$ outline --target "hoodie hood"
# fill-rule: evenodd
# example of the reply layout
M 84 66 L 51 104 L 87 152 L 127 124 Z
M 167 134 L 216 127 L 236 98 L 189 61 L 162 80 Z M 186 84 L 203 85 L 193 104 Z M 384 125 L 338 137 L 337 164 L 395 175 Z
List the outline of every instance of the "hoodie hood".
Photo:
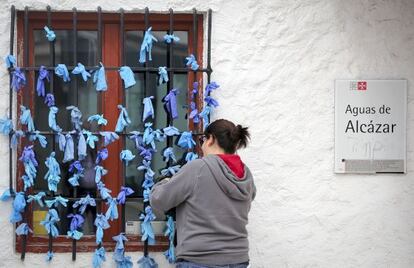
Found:
M 253 199 L 254 190 L 254 186 L 253 177 L 248 167 L 244 164 L 244 174 L 243 178 L 238 178 L 232 171 L 224 161 L 217 155 L 213 154 L 209 154 L 201 159 L 206 163 L 212 174 L 216 182 L 224 193 L 232 199 L 241 200 Z

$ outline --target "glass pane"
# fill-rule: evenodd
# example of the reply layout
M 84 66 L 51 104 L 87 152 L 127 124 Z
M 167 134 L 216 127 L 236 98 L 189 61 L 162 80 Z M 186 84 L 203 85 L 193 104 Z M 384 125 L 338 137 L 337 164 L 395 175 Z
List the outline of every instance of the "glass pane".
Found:
M 54 76 L 54 93 L 56 104 L 59 110 L 57 117 L 58 125 L 65 131 L 71 130 L 70 117 L 70 112 L 66 110 L 66 106 L 73 105 L 77 106 L 83 114 L 83 120 L 85 128 L 89 128 L 89 124 L 86 120 L 89 115 L 94 114 L 98 112 L 98 95 L 96 92 L 91 79 L 85 82 L 78 76 L 76 84 L 75 80 L 75 76 L 71 75 L 72 82 L 65 84 L 61 78 Z M 77 44 L 77 60 L 86 66 L 92 66 L 97 65 L 97 31 L 78 31 Z M 55 30 L 57 37 L 55 43 L 55 60 L 56 64 L 63 63 L 69 66 L 74 65 L 73 58 L 73 34 L 72 30 Z M 33 34 L 35 43 L 34 52 L 35 66 L 45 65 L 49 67 L 49 43 L 45 37 L 43 30 L 35 30 Z M 49 109 L 44 103 L 44 98 L 36 96 L 34 116 L 35 124 L 38 130 L 48 131 L 49 129 L 47 120 Z M 50 83 L 46 83 L 46 94 L 50 91 Z M 35 76 L 37 82 L 38 73 L 36 71 Z M 96 129 L 92 128 L 90 130 L 94 131 Z

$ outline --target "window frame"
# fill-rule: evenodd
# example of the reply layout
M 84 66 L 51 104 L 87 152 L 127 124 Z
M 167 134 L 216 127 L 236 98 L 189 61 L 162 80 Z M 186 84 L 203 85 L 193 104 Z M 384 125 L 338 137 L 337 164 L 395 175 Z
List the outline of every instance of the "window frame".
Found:
M 25 40 L 24 31 L 24 11 L 17 11 L 17 59 L 21 66 L 34 66 L 34 45 L 33 30 L 42 29 L 48 22 L 47 17 L 48 13 L 43 11 L 31 11 L 28 15 L 28 40 Z M 101 59 L 105 65 L 114 66 L 121 66 L 122 50 L 118 49 L 118 53 L 110 53 L 109 50 L 115 46 L 121 47 L 121 41 L 119 37 L 117 42 L 110 42 L 106 37 L 120 35 L 120 13 L 102 13 L 102 33 L 100 42 L 102 42 Z M 117 120 L 118 112 L 114 112 L 118 103 L 122 103 L 122 83 L 117 71 L 106 71 L 108 88 L 117 88 L 117 97 L 115 98 L 108 91 L 96 94 L 102 95 L 97 105 L 101 105 L 99 113 L 104 113 L 109 123 L 103 130 L 113 130 Z M 48 236 L 38 236 L 28 235 L 25 242 L 21 236 L 16 236 L 15 250 L 21 254 L 25 243 L 26 252 L 44 253 L 48 251 L 50 241 Z M 123 169 L 121 161 L 105 161 L 104 166 L 110 173 L 106 176 L 113 178 L 104 183 L 114 194 L 118 193 L 123 180 Z M 34 112 L 35 85 L 34 70 L 26 71 L 27 84 L 25 88 L 17 93 L 17 108 L 23 103 Z M 194 31 L 193 26 L 193 14 L 174 14 L 174 31 L 188 31 L 188 54 L 192 54 L 194 49 L 193 42 Z M 118 204 L 119 214 L 119 219 L 111 222 L 111 228 L 105 230 L 103 242 L 106 250 L 113 251 L 115 243 L 111 238 L 122 231 L 123 215 L 124 210 Z M 67 29 L 73 30 L 73 12 L 53 11 L 51 15 L 53 30 Z M 98 12 L 77 12 L 77 30 L 98 30 Z M 196 72 L 188 71 L 187 103 L 189 104 L 191 100 L 192 81 L 199 81 L 200 89 L 196 99 L 197 109 L 201 110 L 203 102 L 203 72 Z M 124 13 L 124 32 L 130 30 L 145 30 L 145 13 Z M 169 31 L 169 14 L 149 14 L 148 18 L 154 31 Z M 197 14 L 197 51 L 196 55 L 199 64 L 203 67 L 203 42 L 204 38 L 203 23 L 203 14 Z M 53 249 L 55 253 L 72 251 L 73 241 L 64 234 L 53 239 Z M 97 247 L 95 240 L 95 235 L 84 235 L 81 240 L 77 241 L 76 252 L 93 252 Z M 126 244 L 126 251 L 144 251 L 144 242 L 141 242 L 141 235 L 127 235 L 129 240 Z M 148 245 L 148 250 L 153 252 L 165 251 L 168 247 L 168 239 L 162 235 L 156 235 L 156 245 Z M 23 182 L 19 179 L 24 173 L 23 165 L 14 157 L 13 162 L 16 166 L 15 180 L 17 191 L 23 191 Z M 29 226 L 33 226 L 33 211 L 32 204 L 28 204 L 24 213 L 26 219 Z M 114 150 L 119 151 L 124 147 L 123 138 L 108 146 L 111 156 Z M 195 132 L 202 132 L 202 123 L 195 125 L 187 118 L 188 130 Z M 29 143 L 24 137 L 17 150 L 17 158 L 21 154 L 23 147 Z M 108 207 L 100 200 L 97 205 L 102 213 Z M 201 155 L 201 151 L 197 140 L 196 152 Z M 28 63 L 24 61 L 24 54 L 28 52 Z M 28 41 L 27 47 L 29 51 L 25 51 L 25 41 Z M 15 109 L 15 118 L 18 118 L 18 109 Z M 34 190 L 30 188 L 26 193 L 31 194 Z M 118 178 L 115 183 L 114 177 Z

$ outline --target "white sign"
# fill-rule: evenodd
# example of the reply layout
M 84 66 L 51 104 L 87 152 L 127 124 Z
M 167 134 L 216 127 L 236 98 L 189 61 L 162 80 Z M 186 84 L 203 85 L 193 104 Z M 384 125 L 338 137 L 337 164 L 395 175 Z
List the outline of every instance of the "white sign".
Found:
M 335 173 L 406 173 L 406 128 L 407 80 L 335 80 Z

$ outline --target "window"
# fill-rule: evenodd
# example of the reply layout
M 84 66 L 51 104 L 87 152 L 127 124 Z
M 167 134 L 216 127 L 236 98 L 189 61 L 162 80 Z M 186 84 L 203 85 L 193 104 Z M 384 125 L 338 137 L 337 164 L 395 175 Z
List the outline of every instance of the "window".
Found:
M 51 79 L 50 83 L 46 83 L 46 93 L 53 92 L 58 109 L 57 121 L 64 133 L 73 129 L 70 120 L 70 111 L 65 110 L 67 106 L 73 105 L 78 107 L 82 113 L 82 127 L 93 132 L 106 131 L 114 131 L 119 113 L 117 105 L 122 104 L 127 110 L 132 122 L 123 133 L 118 133 L 121 138 L 108 146 L 109 158 L 101 164 L 109 171 L 102 179 L 112 196 L 116 196 L 123 185 L 133 188 L 135 193 L 127 198 L 125 205 L 118 205 L 119 219 L 110 222 L 111 227 L 104 231 L 103 243 L 107 250 L 112 249 L 115 244 L 111 237 L 125 231 L 126 222 L 137 222 L 144 207 L 142 183 L 145 172 L 136 169 L 143 160 L 128 134 L 135 130 L 143 132 L 145 127 L 142 121 L 143 105 L 143 97 L 154 96 L 153 102 L 155 119 L 148 118 L 145 122 L 152 122 L 154 130 L 173 125 L 181 131 L 190 130 L 195 134 L 203 131 L 202 121 L 196 124 L 186 117 L 190 110 L 191 91 L 195 81 L 200 82 L 199 91 L 195 101 L 199 112 L 203 107 L 202 87 L 205 73 L 209 83 L 211 71 L 209 51 L 207 59 L 207 68 L 203 68 L 203 15 L 196 12 L 192 14 L 175 14 L 171 9 L 169 14 L 150 14 L 147 8 L 145 13 L 129 13 L 122 10 L 118 13 L 102 13 L 99 7 L 97 12 L 71 12 L 31 11 L 27 9 L 17 12 L 17 52 L 18 64 L 25 72 L 28 83 L 17 95 L 17 107 L 23 105 L 31 109 L 36 129 L 47 137 L 47 148 L 42 148 L 37 141 L 32 142 L 23 137 L 16 154 L 20 156 L 25 145 L 34 144 L 34 149 L 39 166 L 34 186 L 26 190 L 27 194 L 35 194 L 40 191 L 46 192 L 49 199 L 54 195 L 69 199 L 67 207 L 58 206 L 60 221 L 57 225 L 60 236 L 53 238 L 47 235 L 43 227 L 39 225 L 39 221 L 43 220 L 48 209 L 33 202 L 26 207 L 24 219 L 34 230 L 34 234 L 17 237 L 16 249 L 24 256 L 25 252 L 48 252 L 53 246 L 53 252 L 72 252 L 74 260 L 77 252 L 92 251 L 96 249 L 94 220 L 97 213 L 105 212 L 108 208 L 96 189 L 94 164 L 98 149 L 102 148 L 101 142 L 97 142 L 97 149 L 88 148 L 86 158 L 81 161 L 85 170 L 79 186 L 73 187 L 67 182 L 71 175 L 68 171 L 70 163 L 62 163 L 63 154 L 58 148 L 56 134 L 49 128 L 47 119 L 49 110 L 42 97 L 37 96 L 35 88 L 39 67 L 43 65 L 48 68 Z M 97 92 L 91 78 L 86 83 L 78 76 L 71 75 L 71 83 L 66 83 L 59 77 L 53 74 L 53 68 L 58 64 L 63 63 L 67 65 L 70 72 L 79 61 L 90 71 L 101 62 L 105 65 L 108 90 L 103 92 Z M 65 216 L 73 212 L 72 203 L 88 194 L 97 199 L 97 207 L 88 207 L 84 214 L 85 222 L 82 229 L 84 236 L 77 242 L 65 236 L 71 222 Z M 127 234 L 129 240 L 126 245 L 128 251 L 162 251 L 168 249 L 168 239 L 162 235 L 165 224 L 165 215 L 157 215 L 157 222 L 152 222 L 157 242 L 153 247 L 141 242 L 140 234 Z M 151 167 L 156 173 L 155 178 L 160 175 L 160 170 L 171 164 L 163 161 L 162 151 L 166 148 L 172 146 L 181 165 L 185 163 L 184 157 L 187 152 L 176 145 L 177 136 L 156 143 L 157 152 L 152 159 Z M 56 193 L 48 191 L 47 181 L 43 179 L 47 169 L 44 164 L 51 151 L 55 151 L 62 172 Z M 152 60 L 142 64 L 138 63 L 139 48 L 144 36 L 144 31 L 151 26 L 153 35 L 159 40 L 154 45 L 152 51 Z M 162 100 L 172 87 L 179 89 L 180 93 L 177 97 L 178 119 L 173 119 L 165 110 Z M 119 68 L 125 65 L 132 67 L 137 84 L 125 90 L 118 72 Z M 157 85 L 158 66 L 168 66 L 170 81 L 166 84 Z M 127 167 L 118 157 L 123 149 L 129 149 L 137 156 Z M 87 122 L 87 118 L 94 114 L 103 114 L 108 121 L 108 125 L 99 127 L 94 123 Z M 194 53 L 200 66 L 199 70 L 193 71 L 185 66 L 185 57 Z M 23 183 L 20 178 L 25 173 L 22 164 L 17 160 L 16 191 L 23 191 Z M 43 28 L 46 24 L 53 30 L 58 38 L 53 42 L 47 41 Z M 163 42 L 163 35 L 173 33 L 180 38 L 179 42 L 169 45 Z M 12 8 L 12 33 L 14 22 L 14 8 Z M 201 155 L 200 147 L 196 146 L 195 152 Z M 76 149 L 77 140 L 74 139 Z

